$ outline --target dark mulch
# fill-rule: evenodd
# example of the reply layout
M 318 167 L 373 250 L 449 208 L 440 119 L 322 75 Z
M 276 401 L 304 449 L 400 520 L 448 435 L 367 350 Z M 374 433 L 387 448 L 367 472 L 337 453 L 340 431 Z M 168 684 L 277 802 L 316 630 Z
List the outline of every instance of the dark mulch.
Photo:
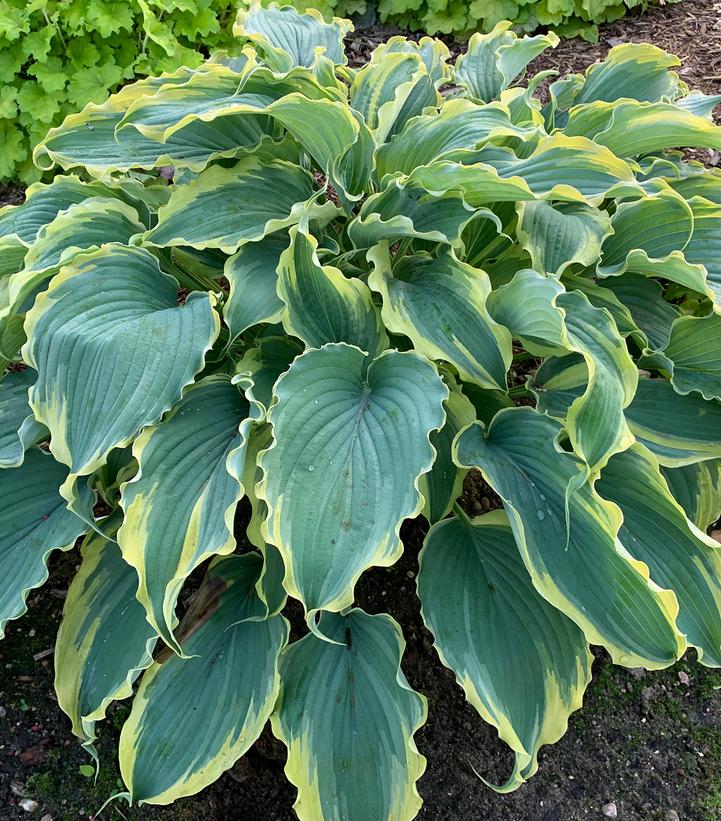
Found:
M 412 686 L 430 697 L 429 721 L 415 737 L 429 764 L 418 788 L 426 802 L 419 817 L 426 821 L 569 821 L 603 817 L 602 805 L 615 802 L 619 819 L 661 821 L 679 816 L 684 821 L 721 821 L 721 703 L 716 690 L 721 687 L 721 674 L 698 666 L 691 654 L 670 670 L 654 673 L 618 669 L 599 651 L 584 709 L 572 717 L 569 731 L 559 743 L 541 752 L 539 773 L 511 796 L 498 796 L 483 785 L 473 770 L 500 784 L 509 772 L 511 757 L 494 732 L 467 704 L 451 673 L 440 664 L 422 622 L 414 591 L 418 552 L 427 526 L 419 519 L 404 526 L 405 555 L 393 568 L 368 572 L 358 585 L 357 602 L 371 612 L 389 611 L 402 625 L 408 643 L 403 665 Z M 100 731 L 101 775 L 96 785 L 78 769 L 88 759 L 72 738 L 68 722 L 56 704 L 52 684 L 52 658 L 43 652 L 52 647 L 64 595 L 77 562 L 75 551 L 52 559 L 50 579 L 42 590 L 31 594 L 29 616 L 9 626 L 7 639 L 0 645 L 0 820 L 51 815 L 54 821 L 88 818 L 119 785 L 114 749 L 128 705 L 113 706 Z M 619 42 L 650 41 L 683 57 L 682 75 L 689 85 L 709 93 L 721 92 L 721 6 L 709 0 L 686 0 L 681 4 L 652 7 L 645 16 L 634 11 L 621 21 L 602 27 L 598 44 L 568 41 L 534 61 L 533 69 L 557 68 L 561 73 L 580 71 Z M 168 808 L 111 807 L 102 817 L 172 821 L 210 821 L 231 818 L 265 821 L 293 819 L 294 791 L 283 778 L 284 749 L 267 733 L 235 767 L 204 792 Z M 363 63 L 374 46 L 395 32 L 382 26 L 359 30 L 348 43 L 354 62 Z M 475 476 L 465 487 L 462 504 L 473 514 L 497 505 L 494 494 Z M 0 204 L 22 200 L 20 188 L 0 188 Z M 23 798 L 37 801 L 38 809 L 30 816 L 18 806 Z

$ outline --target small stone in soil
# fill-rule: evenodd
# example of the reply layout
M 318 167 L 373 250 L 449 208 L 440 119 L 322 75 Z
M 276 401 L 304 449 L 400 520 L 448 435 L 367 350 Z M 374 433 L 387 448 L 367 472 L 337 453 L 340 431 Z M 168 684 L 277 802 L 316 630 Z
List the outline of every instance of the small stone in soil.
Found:
M 18 803 L 21 808 L 25 811 L 29 813 L 33 813 L 37 810 L 39 806 L 37 802 L 31 799 L 21 799 Z
M 54 821 L 53 816 L 48 813 L 48 814 L 43 815 L 40 820 L 41 821 Z
M 678 678 L 682 685 L 689 687 L 690 683 L 690 679 L 687 673 L 683 671 L 678 671 Z
M 602 812 L 605 817 L 610 818 L 617 818 L 618 814 L 617 807 L 614 802 L 610 802 L 602 806 Z
M 664 817 L 665 821 L 680 821 L 678 813 L 674 810 L 668 810 Z

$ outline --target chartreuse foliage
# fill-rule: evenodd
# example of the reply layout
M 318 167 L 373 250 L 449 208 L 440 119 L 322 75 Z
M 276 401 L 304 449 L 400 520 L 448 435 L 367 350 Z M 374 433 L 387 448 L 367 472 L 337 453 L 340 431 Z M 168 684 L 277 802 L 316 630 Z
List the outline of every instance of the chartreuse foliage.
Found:
M 35 150 L 38 164 L 68 172 L 29 189 L 25 204 L 0 210 L 0 497 L 0 626 L 24 613 L 27 594 L 46 580 L 48 555 L 85 537 L 78 574 L 70 588 L 56 647 L 57 699 L 90 752 L 110 701 L 135 696 L 119 745 L 128 800 L 163 804 L 206 787 L 251 746 L 267 722 L 288 749 L 287 776 L 298 789 L 296 812 L 303 821 L 407 821 L 422 805 L 416 785 L 426 764 L 413 739 L 426 717 L 426 701 L 404 677 L 402 629 L 388 613 L 365 613 L 354 592 L 360 575 L 400 558 L 402 522 L 423 513 L 430 525 L 420 557 L 417 593 L 437 650 L 473 705 L 509 746 L 516 762 L 501 792 L 514 789 L 537 770 L 539 748 L 560 738 L 590 681 L 590 643 L 604 646 L 617 664 L 655 669 L 670 665 L 692 645 L 702 665 L 721 666 L 721 553 L 705 532 L 721 510 L 721 173 L 682 159 L 679 146 L 721 147 L 721 130 L 709 119 L 716 100 L 689 92 L 672 70 L 676 60 L 650 45 L 621 45 L 585 74 L 554 81 L 546 106 L 515 81 L 535 54 L 555 38 L 478 37 L 454 65 L 441 42 L 390 40 L 360 69 L 348 68 L 341 44 L 348 24 L 278 6 L 238 16 L 239 54 L 146 79 L 65 119 Z M 470 519 L 458 503 L 464 477 L 479 469 L 504 508 Z M 288 597 L 296 599 L 296 642 L 283 612 Z M 170 185 L 154 169 L 174 166 Z
M 67 114 L 83 107 L 89 102 L 100 103 L 120 85 L 137 77 L 173 70 L 184 65 L 196 67 L 205 59 L 196 47 L 199 41 L 208 49 L 229 48 L 233 43 L 230 29 L 236 4 L 228 0 L 38 0 L 4 0 L 0 6 L 0 146 L 0 181 L 16 178 L 28 183 L 38 180 L 40 173 L 32 161 L 32 149 L 52 125 L 60 123 Z
M 615 20 L 623 16 L 629 9 L 636 8 L 643 11 L 660 0 L 545 0 L 294 0 L 293 4 L 298 10 L 319 9 L 329 21 L 335 15 L 351 15 L 371 12 L 385 22 L 412 30 L 422 30 L 429 33 L 462 34 L 478 30 L 488 32 L 500 22 L 508 20 L 516 27 L 524 31 L 532 31 L 541 26 L 553 27 L 563 36 L 581 36 L 585 39 L 595 41 L 598 35 L 596 24 Z M 528 42 L 525 47 L 531 50 L 538 47 L 532 42 Z M 249 6 L 253 0 L 242 0 Z M 265 6 L 271 0 L 263 0 Z

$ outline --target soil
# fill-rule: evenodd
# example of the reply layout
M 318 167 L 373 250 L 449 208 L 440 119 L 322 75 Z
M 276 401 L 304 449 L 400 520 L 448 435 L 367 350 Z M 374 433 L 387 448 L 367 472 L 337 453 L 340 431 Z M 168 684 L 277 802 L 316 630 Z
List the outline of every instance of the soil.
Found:
M 539 773 L 512 795 L 497 796 L 476 775 L 501 784 L 511 769 L 511 753 L 467 703 L 451 672 L 440 664 L 420 618 L 414 583 L 418 553 L 427 525 L 420 519 L 406 523 L 401 533 L 407 550 L 393 568 L 374 570 L 364 575 L 357 588 L 357 603 L 369 612 L 389 612 L 401 623 L 408 644 L 402 666 L 412 686 L 429 697 L 429 720 L 415 737 L 429 764 L 418 786 L 425 803 L 418 817 L 423 821 L 569 821 L 607 817 L 613 801 L 618 818 L 639 821 L 721 821 L 721 698 L 721 673 L 698 666 L 692 652 L 672 668 L 660 672 L 630 671 L 613 666 L 603 651 L 597 650 L 593 679 L 582 710 L 572 716 L 568 732 L 560 742 L 541 751 Z M 115 704 L 99 727 L 99 752 L 102 766 L 97 781 L 82 772 L 90 760 L 71 735 L 69 722 L 57 706 L 53 690 L 52 649 L 65 593 L 79 561 L 77 550 L 52 557 L 48 583 L 29 597 L 29 614 L 8 626 L 7 637 L 0 645 L 0 821 L 31 817 L 67 821 L 80 818 L 179 821 L 212 821 L 229 818 L 253 821 L 292 821 L 294 790 L 283 777 L 284 749 L 267 731 L 242 760 L 203 793 L 166 808 L 132 807 L 117 803 L 96 814 L 107 797 L 121 788 L 115 756 L 118 733 L 128 712 L 128 703 Z M 721 8 L 711 0 L 686 0 L 681 4 L 653 7 L 644 16 L 633 10 L 621 21 L 601 27 L 598 44 L 570 40 L 533 62 L 533 71 L 555 67 L 562 73 L 581 70 L 619 42 L 650 41 L 683 57 L 682 76 L 690 86 L 715 94 L 721 91 Z M 467 480 L 461 502 L 473 514 L 498 506 L 497 498 L 475 473 Z M 358 30 L 349 44 L 355 62 L 364 62 L 373 46 L 395 32 L 381 26 Z M 0 204 L 22 201 L 21 189 L 0 187 Z M 700 158 L 709 164 L 719 164 L 718 155 L 708 151 Z M 303 630 L 296 610 L 289 612 L 296 633 Z M 25 799 L 38 804 L 31 815 L 19 805 Z

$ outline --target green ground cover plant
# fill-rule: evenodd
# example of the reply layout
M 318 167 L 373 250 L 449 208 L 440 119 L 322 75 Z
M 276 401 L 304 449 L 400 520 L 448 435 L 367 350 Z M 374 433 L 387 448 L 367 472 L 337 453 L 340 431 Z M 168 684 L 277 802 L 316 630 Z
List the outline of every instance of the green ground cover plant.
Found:
M 475 31 L 489 32 L 502 20 L 510 20 L 520 31 L 532 31 L 542 27 L 551 27 L 563 37 L 579 36 L 594 42 L 598 37 L 597 24 L 618 20 L 630 10 L 644 11 L 659 0 L 469 0 L 376 0 L 297 0 L 292 4 L 302 12 L 312 7 L 321 11 L 329 21 L 334 16 L 364 15 L 370 11 L 382 21 L 412 31 L 468 36 Z
M 102 104 L 90 104 L 50 131 L 34 152 L 40 169 L 62 168 L 52 183 L 31 185 L 25 203 L 0 210 L 0 627 L 24 614 L 27 594 L 46 580 L 48 555 L 83 540 L 82 563 L 68 593 L 55 651 L 57 697 L 89 752 L 110 702 L 135 696 L 120 738 L 120 769 L 131 801 L 165 804 L 204 788 L 244 754 L 268 722 L 288 751 L 286 774 L 298 790 L 299 818 L 362 821 L 413 819 L 422 804 L 415 785 L 426 765 L 412 738 L 428 715 L 425 697 L 411 689 L 402 672 L 403 630 L 390 616 L 354 607 L 354 587 L 365 570 L 392 565 L 402 554 L 401 523 L 421 514 L 429 521 L 416 592 L 441 661 L 453 671 L 469 702 L 511 748 L 516 763 L 501 793 L 515 789 L 536 772 L 539 748 L 561 738 L 591 679 L 590 644 L 603 645 L 617 665 L 655 669 L 670 666 L 692 646 L 702 664 L 721 667 L 721 555 L 706 531 L 721 509 L 721 173 L 685 158 L 680 147 L 721 149 L 721 131 L 710 118 L 720 99 L 689 90 L 674 70 L 680 61 L 652 45 L 622 44 L 585 73 L 551 80 L 545 105 L 533 94 L 550 72 L 516 86 L 531 59 L 558 42 L 554 34 L 517 38 L 507 22 L 474 37 L 455 63 L 440 40 L 392 38 L 360 70 L 349 67 L 342 47 L 349 24 L 279 6 L 241 11 L 233 29 L 241 50 L 126 86 Z M 473 518 L 456 502 L 469 470 L 478 468 L 503 507 Z M 194 570 L 206 572 L 188 607 L 179 612 L 179 597 Z M 289 642 L 288 598 L 295 601 L 297 638 Z M 249 523 L 235 516 L 244 496 Z M 175 169 L 169 184 L 156 169 Z
M 0 181 L 18 180 L 27 184 L 37 180 L 41 174 L 31 159 L 32 149 L 52 125 L 58 125 L 67 114 L 80 109 L 90 102 L 102 103 L 110 92 L 134 78 L 174 70 L 182 66 L 196 67 L 205 59 L 197 44 L 209 50 L 224 48 L 232 43 L 231 27 L 236 5 L 230 0 L 16 0 L 4 0 L 0 9 L 0 145 Z

